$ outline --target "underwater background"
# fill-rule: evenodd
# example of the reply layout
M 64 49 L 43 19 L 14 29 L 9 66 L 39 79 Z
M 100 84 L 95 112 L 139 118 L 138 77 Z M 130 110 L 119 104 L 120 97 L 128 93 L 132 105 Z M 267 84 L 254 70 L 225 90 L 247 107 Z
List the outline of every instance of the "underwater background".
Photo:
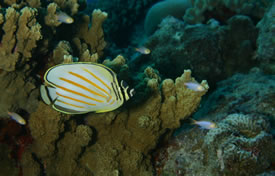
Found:
M 0 176 L 271 176 L 275 174 L 275 0 L 91 0 L 0 0 L 0 138 Z M 115 72 L 119 80 L 124 80 L 130 87 L 135 89 L 135 94 L 120 107 L 112 111 L 100 113 L 91 112 L 84 114 L 64 114 L 50 107 L 55 104 L 55 100 L 49 104 L 44 103 L 40 91 L 41 84 L 47 86 L 43 77 L 47 70 L 58 64 L 75 64 L 79 62 L 86 62 L 103 64 Z

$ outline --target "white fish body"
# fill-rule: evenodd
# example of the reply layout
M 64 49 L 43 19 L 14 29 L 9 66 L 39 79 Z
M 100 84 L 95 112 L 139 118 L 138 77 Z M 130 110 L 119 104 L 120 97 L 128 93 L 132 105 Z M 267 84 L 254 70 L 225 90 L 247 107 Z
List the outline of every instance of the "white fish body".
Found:
M 25 119 L 18 114 L 14 112 L 8 112 L 8 114 L 11 118 L 12 119 L 18 123 L 22 125 L 25 125 L 26 123 Z
M 57 15 L 58 21 L 62 23 L 70 24 L 74 22 L 74 19 L 64 12 L 58 12 Z
M 183 84 L 187 87 L 187 88 L 192 90 L 202 92 L 200 91 L 205 91 L 205 88 L 200 84 L 196 82 L 187 82 Z
M 147 55 L 151 53 L 150 49 L 149 49 L 145 47 L 141 47 L 139 48 L 135 48 L 136 51 L 142 54 L 143 54 Z
M 122 81 L 119 85 L 116 74 L 109 68 L 103 65 L 94 63 L 77 62 L 75 63 L 65 64 L 61 64 L 53 67 L 48 70 L 44 76 L 44 78 L 46 85 L 42 85 L 40 89 L 41 96 L 45 103 L 51 105 L 56 110 L 68 114 L 81 114 L 89 112 L 98 112 L 96 113 L 111 111 L 119 107 L 133 95 L 133 89 L 129 90 L 127 85 Z
M 208 121 L 197 121 L 193 119 L 190 119 L 194 122 L 192 123 L 195 124 L 199 126 L 200 128 L 205 129 L 212 129 L 217 128 L 216 124 L 212 122 Z

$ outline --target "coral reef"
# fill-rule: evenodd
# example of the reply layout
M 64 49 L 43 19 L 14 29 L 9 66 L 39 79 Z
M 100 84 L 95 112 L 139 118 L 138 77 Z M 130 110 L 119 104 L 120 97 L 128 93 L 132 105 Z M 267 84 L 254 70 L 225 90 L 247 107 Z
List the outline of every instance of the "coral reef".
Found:
M 147 79 L 147 86 L 149 86 L 152 91 L 152 96 L 138 107 L 134 107 L 120 111 L 119 110 L 103 114 L 88 114 L 86 121 L 91 126 L 97 131 L 97 140 L 95 144 L 86 148 L 86 150 L 81 161 L 83 165 L 95 175 L 112 175 L 116 173 L 127 175 L 153 175 L 154 172 L 150 160 L 152 159 L 148 155 L 156 146 L 160 137 L 164 138 L 168 138 L 174 129 L 180 127 L 180 120 L 185 118 L 191 114 L 196 108 L 202 96 L 205 92 L 195 92 L 184 87 L 183 83 L 192 80 L 190 71 L 185 71 L 185 73 L 174 81 L 170 79 L 164 80 L 161 84 L 161 90 L 159 90 L 159 80 L 154 78 Z M 207 83 L 203 81 L 202 85 L 208 90 Z
M 274 128 L 274 102 L 266 99 L 273 99 L 275 93 L 273 89 L 275 77 L 266 76 L 261 73 L 257 69 L 253 69 L 249 75 L 237 74 L 231 78 L 218 84 L 218 89 L 211 94 L 199 111 L 195 113 L 195 117 L 202 117 L 216 121 L 217 128 L 207 131 L 196 128 L 184 130 L 155 154 L 155 165 L 158 175 L 252 175 L 256 175 L 274 169 L 275 155 L 275 142 L 273 136 L 272 128 Z
M 37 108 L 38 96 L 37 86 L 41 84 L 40 79 L 37 79 L 37 75 L 43 76 L 44 72 L 50 67 L 63 62 L 65 57 L 72 54 L 72 58 L 80 58 L 80 61 L 97 61 L 103 54 L 103 50 L 106 44 L 104 38 L 102 27 L 102 23 L 107 17 L 106 13 L 99 10 L 94 10 L 92 21 L 94 25 L 90 28 L 87 26 L 90 25 L 89 17 L 82 13 L 78 13 L 83 7 L 83 1 L 79 2 L 75 0 L 64 0 L 46 1 L 42 3 L 38 0 L 25 0 L 15 1 L 11 0 L 2 2 L 0 4 L 2 8 L 0 14 L 0 41 L 0 75 L 1 85 L 0 90 L 7 90 L 0 100 L 0 118 L 7 117 L 6 111 L 14 111 L 23 110 L 31 113 Z M 63 24 L 58 19 L 59 12 L 65 12 L 75 18 L 76 23 L 68 24 Z M 82 21 L 83 17 L 89 21 Z
M 6 92 L 1 94 L 0 104 L 0 118 L 8 117 L 7 112 L 8 111 L 15 111 L 13 112 L 24 110 L 30 113 L 35 111 L 37 107 L 39 92 L 36 88 L 35 83 L 36 82 L 34 78 L 30 77 L 29 77 L 23 73 L 17 72 L 10 72 L 0 71 L 0 80 L 1 84 L 0 89 L 1 92 Z M 27 65 L 24 70 L 28 73 L 29 69 Z
M 217 123 L 218 127 L 207 132 L 203 132 L 202 130 L 195 128 L 176 137 L 159 152 L 155 158 L 156 162 L 157 175 L 211 175 L 215 176 L 222 175 L 255 175 L 261 173 L 270 167 L 275 160 L 274 158 L 275 150 L 274 151 L 275 143 L 270 132 L 270 127 L 268 121 L 260 115 L 229 114 L 221 121 Z
M 103 23 L 107 17 L 108 16 L 106 12 L 102 12 L 101 10 L 97 9 L 95 9 L 92 14 L 92 27 L 89 27 L 90 22 L 90 18 L 87 15 L 82 17 L 84 22 L 80 27 L 78 32 L 78 36 L 79 38 L 84 40 L 87 44 L 89 44 L 93 53 L 97 53 L 100 56 L 102 56 L 103 52 L 104 47 L 105 49 L 106 43 L 104 40 L 104 35 L 103 30 L 101 27 Z
M 25 7 L 18 12 L 15 8 L 10 7 L 6 8 L 5 17 L 2 22 L 2 27 L 5 34 L 1 37 L 0 58 L 1 60 L 0 65 L 0 69 L 7 71 L 14 71 L 15 67 L 19 61 L 22 66 L 32 57 L 31 51 L 37 47 L 36 42 L 42 37 L 40 30 L 41 26 L 36 20 L 36 16 L 37 10 L 29 7 Z
M 235 1 L 229 0 L 191 0 L 193 7 L 187 10 L 185 15 L 184 16 L 184 20 L 191 24 L 204 22 L 208 20 L 210 19 L 208 18 L 214 18 L 220 21 L 225 21 L 229 18 L 234 15 L 239 14 L 250 16 L 258 19 L 262 18 L 264 14 L 267 7 L 271 4 L 273 0 L 269 1 L 261 0 L 250 0 L 252 1 L 244 0 L 233 0 Z
M 43 158 L 48 157 L 54 154 L 55 148 L 55 142 L 59 137 L 60 133 L 64 131 L 64 123 L 65 117 L 63 117 L 60 113 L 53 111 L 51 111 L 50 107 L 49 107 L 41 102 L 40 101 L 37 111 L 31 114 L 29 121 L 29 126 L 33 139 L 34 137 L 34 142 L 32 146 L 32 151 L 35 152 L 37 157 L 39 158 Z
M 196 114 L 197 116 L 201 116 L 206 114 L 215 116 L 219 116 L 218 114 L 236 113 L 241 112 L 245 114 L 249 113 L 253 113 L 260 114 L 268 116 L 271 120 L 275 120 L 274 98 L 275 92 L 273 88 L 275 85 L 275 76 L 264 75 L 260 69 L 256 68 L 251 68 L 249 75 L 241 74 L 236 74 L 229 79 L 219 82 L 217 90 L 209 96 L 206 102 L 204 103 L 208 106 L 200 109 Z
M 129 36 L 137 23 L 140 23 L 140 20 L 144 17 L 147 10 L 152 4 L 158 2 L 158 0 L 142 0 L 144 1 L 136 0 L 129 0 L 131 1 L 119 0 L 112 1 L 106 0 L 101 0 L 97 2 L 96 8 L 98 8 L 109 13 L 109 17 L 104 25 L 104 30 L 106 34 L 107 39 L 112 41 L 116 43 L 117 45 L 122 46 L 129 42 L 130 37 Z
M 236 72 L 247 72 L 250 68 L 256 64 L 253 60 L 252 57 L 256 47 L 257 30 L 253 22 L 248 16 L 236 15 L 229 19 L 226 25 L 219 25 L 214 22 L 207 24 L 193 25 L 189 25 L 173 17 L 168 17 L 164 19 L 160 25 L 160 29 L 155 32 L 148 40 L 145 44 L 152 51 L 150 55 L 143 59 L 141 55 L 140 58 L 136 58 L 135 62 L 144 65 L 151 65 L 159 71 L 165 77 L 174 78 L 181 74 L 181 70 L 188 68 L 191 69 L 196 78 L 200 80 L 206 78 L 211 86 L 214 85 L 218 81 L 230 76 Z M 171 72 L 169 68 L 173 68 L 173 72 Z
M 176 17 L 180 19 L 184 16 L 185 12 L 185 10 L 191 7 L 192 6 L 190 1 L 188 0 L 165 0 L 167 1 L 162 1 L 156 4 L 150 8 L 146 15 L 145 21 L 144 24 L 144 28 L 147 35 L 149 35 L 153 33 L 156 29 L 158 25 L 159 23 L 160 25 L 161 20 L 170 15 L 174 17 Z
M 35 175 L 35 173 L 45 173 L 51 175 L 89 175 L 87 171 L 77 163 L 81 156 L 83 152 L 84 147 L 88 145 L 91 140 L 92 136 L 92 131 L 88 126 L 82 125 L 77 125 L 72 121 L 68 121 L 67 127 L 71 130 L 64 131 L 65 121 L 67 121 L 69 117 L 61 114 L 55 111 L 48 106 L 40 102 L 37 112 L 33 113 L 30 118 L 29 122 L 29 126 L 32 135 L 34 139 L 34 143 L 24 154 L 22 160 L 23 163 L 32 163 L 40 167 L 33 167 L 26 166 L 25 169 L 23 164 L 23 171 L 27 170 L 28 175 Z
M 208 85 L 206 81 L 202 81 L 201 85 L 205 87 L 205 91 L 201 92 L 197 92 L 189 89 L 184 86 L 184 82 L 194 81 L 189 70 L 185 70 L 184 74 L 175 80 L 167 79 L 161 82 L 159 76 L 153 69 L 148 67 L 145 71 L 147 77 L 143 80 L 151 91 L 152 94 L 149 99 L 139 106 L 134 106 L 126 108 L 122 108 L 111 112 L 100 114 L 89 113 L 86 117 L 80 116 L 81 119 L 85 118 L 86 125 L 79 125 L 74 118 L 60 113 L 54 110 L 49 106 L 39 102 L 37 110 L 33 113 L 31 113 L 28 122 L 28 127 L 31 133 L 33 143 L 26 148 L 24 144 L 24 152 L 20 154 L 20 172 L 29 175 L 39 175 L 43 174 L 50 175 L 112 175 L 116 174 L 131 175 L 154 175 L 154 170 L 151 163 L 150 153 L 157 145 L 160 139 L 169 138 L 174 130 L 180 126 L 180 120 L 184 119 L 189 116 L 198 106 L 202 96 L 208 91 Z M 126 62 L 122 56 L 119 56 L 112 61 L 106 61 L 110 66 L 123 68 Z
M 0 121 L 0 147 L 2 152 L 1 153 L 1 165 L 3 166 L 1 169 L 1 175 L 22 175 L 23 171 L 22 160 L 23 155 L 29 146 L 32 144 L 33 140 L 30 134 L 30 131 L 24 126 L 19 125 L 19 124 L 12 120 L 9 119 Z
M 206 117 L 217 123 L 218 128 L 208 131 L 203 131 L 196 128 L 185 131 L 158 153 L 152 156 L 153 151 L 170 139 L 176 129 L 198 109 L 202 98 L 210 88 L 204 79 L 208 80 L 211 85 L 238 72 L 247 72 L 252 67 L 264 60 L 273 63 L 272 50 L 273 19 L 274 5 L 256 27 L 255 25 L 273 0 L 265 4 L 265 1 L 212 1 L 192 0 L 193 7 L 188 9 L 189 5 L 186 0 L 170 0 L 169 4 L 176 1 L 185 4 L 162 11 L 158 11 L 158 20 L 149 19 L 147 23 L 154 27 L 153 21 L 158 23 L 172 9 L 177 12 L 174 8 L 181 8 L 188 11 L 181 11 L 180 16 L 185 15 L 186 21 L 170 17 L 164 19 L 155 33 L 144 43 L 137 43 L 133 45 L 143 45 L 151 50 L 151 54 L 145 55 L 138 53 L 136 59 L 126 58 L 121 48 L 117 57 L 102 57 L 109 55 L 103 50 L 107 45 L 106 36 L 117 43 L 111 42 L 110 46 L 127 44 L 127 54 L 135 52 L 132 46 L 128 47 L 129 32 L 144 25 L 140 23 L 148 8 L 158 0 L 128 1 L 121 0 L 111 1 L 104 0 L 94 2 L 96 7 L 92 13 L 84 10 L 86 6 L 86 0 L 53 0 L 49 1 L 33 0 L 6 0 L 0 2 L 1 9 L 0 14 L 0 91 L 2 92 L 0 102 L 0 148 L 4 151 L 0 165 L 10 169 L 1 168 L 1 173 L 8 175 L 69 175 L 73 176 L 108 175 L 239 175 L 268 174 L 274 167 L 275 145 L 273 137 L 275 120 L 274 103 L 274 76 L 263 75 L 256 67 L 248 75 L 236 74 L 231 78 L 217 84 L 218 88 L 204 102 L 204 106 L 200 108 L 193 117 Z M 117 72 L 119 80 L 124 80 L 135 89 L 136 93 L 134 97 L 120 108 L 114 111 L 100 114 L 92 113 L 72 116 L 61 114 L 42 102 L 38 97 L 38 88 L 42 83 L 40 79 L 48 68 L 56 64 L 76 62 L 100 62 Z M 28 122 L 23 127 L 7 118 L 7 111 L 17 112 Z M 186 87 L 186 82 L 197 82 L 204 87 L 204 91 L 194 91 Z M 66 14 L 70 21 L 62 20 L 60 14 Z M 106 30 L 101 27 L 106 24 Z M 194 25 L 189 23 L 202 23 Z
M 261 65 L 261 68 L 266 72 L 271 74 L 275 74 L 275 46 L 275 41 L 274 37 L 275 33 L 275 22 L 274 18 L 275 14 L 275 2 L 274 2 L 269 10 L 265 15 L 261 21 L 257 24 L 257 28 L 259 29 L 259 35 L 257 41 L 257 52 L 256 57 L 259 61 Z

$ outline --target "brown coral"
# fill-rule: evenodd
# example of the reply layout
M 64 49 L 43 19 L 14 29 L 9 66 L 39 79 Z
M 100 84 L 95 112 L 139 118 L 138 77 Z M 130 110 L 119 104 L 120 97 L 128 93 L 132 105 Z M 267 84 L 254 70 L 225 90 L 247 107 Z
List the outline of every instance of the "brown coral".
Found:
M 37 47 L 36 43 L 42 36 L 40 31 L 41 27 L 36 21 L 37 10 L 27 7 L 24 8 L 18 12 L 13 8 L 9 7 L 6 11 L 3 29 L 5 33 L 2 37 L 1 45 L 0 50 L 0 60 L 1 58 L 0 68 L 9 71 L 14 71 L 15 67 L 18 62 L 24 63 L 30 59 L 32 55 L 31 53 L 33 49 Z
M 106 44 L 106 43 L 104 40 L 104 33 L 102 27 L 103 22 L 104 22 L 107 17 L 108 16 L 106 12 L 102 12 L 101 10 L 97 9 L 93 11 L 92 16 L 92 25 L 93 26 L 89 27 L 90 21 L 90 17 L 86 15 L 83 16 L 83 21 L 84 21 L 79 27 L 78 36 L 79 38 L 84 40 L 88 45 L 89 43 L 92 52 L 94 53 L 98 53 L 99 57 L 103 55 L 103 49 L 105 48 Z
M 82 163 L 95 175 L 111 175 L 115 173 L 121 173 L 124 175 L 153 175 L 153 169 L 150 160 L 149 152 L 155 148 L 161 136 L 165 137 L 169 137 L 174 129 L 180 127 L 180 120 L 189 116 L 198 106 L 201 98 L 206 92 L 195 92 L 184 87 L 184 82 L 192 80 L 190 70 L 186 70 L 184 74 L 176 80 L 176 83 L 172 80 L 167 79 L 162 82 L 162 88 L 160 91 L 158 80 L 154 78 L 148 81 L 148 85 L 152 88 L 153 94 L 147 101 L 140 105 L 124 111 L 116 111 L 103 114 L 91 114 L 87 117 L 88 124 L 94 127 L 97 132 L 97 140 L 95 145 L 89 146 L 83 156 Z M 203 86 L 207 87 L 207 83 L 203 81 Z
M 45 158 L 50 157 L 54 154 L 55 148 L 55 142 L 59 137 L 60 133 L 63 132 L 64 128 L 64 118 L 61 114 L 54 110 L 50 107 L 40 102 L 39 106 L 36 112 L 32 114 L 29 120 L 29 127 L 31 131 L 31 133 L 34 139 L 34 143 L 32 147 L 32 151 L 35 152 L 37 157 L 40 158 Z

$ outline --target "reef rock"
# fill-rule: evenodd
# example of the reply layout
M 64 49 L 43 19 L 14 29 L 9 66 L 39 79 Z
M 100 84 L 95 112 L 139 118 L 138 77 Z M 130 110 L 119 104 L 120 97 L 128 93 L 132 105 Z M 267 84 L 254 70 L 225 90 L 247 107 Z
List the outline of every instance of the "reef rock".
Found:
M 172 131 L 180 126 L 180 120 L 185 118 L 191 114 L 197 107 L 200 101 L 201 97 L 206 92 L 196 92 L 188 89 L 184 86 L 184 82 L 192 80 L 190 71 L 186 71 L 183 75 L 175 80 L 167 79 L 163 81 L 161 91 L 159 88 L 159 83 L 158 79 L 152 78 L 147 81 L 147 85 L 152 91 L 152 96 L 144 102 L 138 106 L 129 108 L 122 111 L 117 110 L 112 112 L 101 114 L 88 114 L 86 122 L 97 131 L 97 140 L 95 144 L 86 148 L 86 151 L 83 155 L 81 162 L 89 171 L 95 175 L 112 175 L 116 174 L 129 175 L 141 175 L 148 176 L 153 175 L 154 171 L 151 162 L 150 151 L 156 147 L 161 137 L 165 139 L 171 136 Z M 208 86 L 205 81 L 201 83 L 207 90 Z
M 156 153 L 155 158 L 155 164 L 157 175 L 211 175 L 215 176 L 222 175 L 255 175 L 263 173 L 274 167 L 275 158 L 274 123 L 275 119 L 274 104 L 274 96 L 275 76 L 265 76 L 255 68 L 247 75 L 237 74 L 227 80 L 223 81 L 218 84 L 218 89 L 211 94 L 205 102 L 203 107 L 195 115 L 195 117 L 202 117 L 209 120 L 216 121 L 217 127 L 208 131 L 195 128 L 189 130 L 185 129 L 177 136 Z
M 253 22 L 248 16 L 236 15 L 229 19 L 226 25 L 220 25 L 219 22 L 213 19 L 207 24 L 188 25 L 182 21 L 172 17 L 165 18 L 160 25 L 160 29 L 155 32 L 146 42 L 146 46 L 152 50 L 151 55 L 146 58 L 142 59 L 143 55 L 136 60 L 143 59 L 141 64 L 149 64 L 156 69 L 165 77 L 174 78 L 181 74 L 181 71 L 185 69 L 191 69 L 196 78 L 200 80 L 207 78 L 210 85 L 215 85 L 216 82 L 228 77 L 237 72 L 247 72 L 255 63 L 252 59 L 256 46 L 257 30 Z
M 257 28 L 259 29 L 259 35 L 257 41 L 257 47 L 258 45 L 256 57 L 264 71 L 271 74 L 275 74 L 275 38 L 274 40 L 275 32 L 275 18 L 274 20 L 275 12 L 275 1 L 269 10 L 265 15 L 261 21 L 257 24 Z
M 185 15 L 184 16 L 184 20 L 191 24 L 205 22 L 205 20 L 210 20 L 206 18 L 215 18 L 224 22 L 225 21 L 229 18 L 236 14 L 241 15 L 247 15 L 254 18 L 258 19 L 262 18 L 265 12 L 266 8 L 268 8 L 272 2 L 273 0 L 268 1 L 262 0 L 252 0 L 248 1 L 244 0 L 207 0 L 209 1 L 203 0 L 191 0 L 193 7 L 188 9 Z

